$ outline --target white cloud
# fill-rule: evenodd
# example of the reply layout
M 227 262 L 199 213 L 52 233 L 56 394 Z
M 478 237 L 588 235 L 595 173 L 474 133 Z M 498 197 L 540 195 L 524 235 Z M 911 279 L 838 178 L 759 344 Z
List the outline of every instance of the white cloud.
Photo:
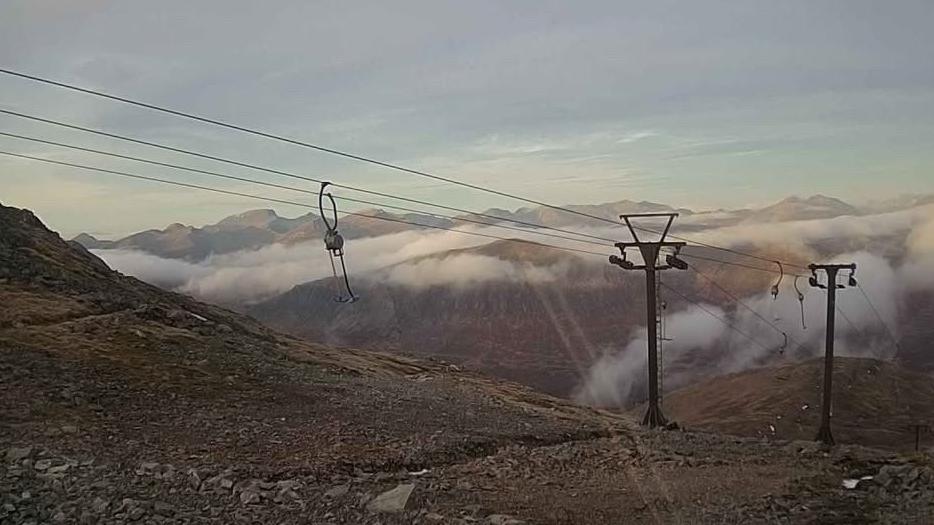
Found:
M 806 329 L 801 323 L 801 308 L 788 281 L 775 301 L 767 292 L 741 299 L 757 315 L 738 306 L 729 311 L 705 303 L 666 315 L 666 336 L 672 340 L 664 342 L 665 386 L 668 392 L 709 373 L 726 374 L 777 361 L 783 352 L 796 358 L 822 355 L 824 348 L 824 329 L 826 318 L 826 294 L 801 283 L 806 296 L 804 316 Z M 624 405 L 643 401 L 646 369 L 646 333 L 643 327 L 635 332 L 622 351 L 606 355 L 595 363 L 575 395 L 577 401 L 598 405 Z M 887 359 L 893 356 L 895 348 L 875 314 L 858 289 L 848 288 L 838 291 L 836 321 L 836 355 L 870 357 Z M 898 274 L 886 260 L 876 255 L 861 252 L 839 255 L 834 261 L 857 262 L 857 276 L 887 326 L 897 327 L 898 309 L 904 289 L 898 281 Z M 784 339 L 779 330 L 788 334 L 788 345 L 783 349 Z M 704 361 L 698 364 L 695 355 L 702 350 Z M 839 283 L 845 283 L 846 273 L 840 275 Z M 766 318 L 775 328 L 763 321 L 759 316 Z
M 153 283 L 209 301 L 230 304 L 255 302 L 286 291 L 298 284 L 331 276 L 332 270 L 323 243 L 308 242 L 295 245 L 274 244 L 260 249 L 213 256 L 199 263 L 189 263 L 126 250 L 95 250 L 96 254 L 115 269 Z M 423 256 L 455 249 L 472 247 L 490 242 L 488 238 L 466 235 L 452 231 L 408 231 L 390 235 L 352 240 L 346 247 L 346 262 L 352 279 L 365 278 L 367 272 L 383 269 L 380 277 L 401 285 L 419 286 L 441 284 L 461 286 L 491 280 L 526 280 L 532 282 L 543 282 L 554 278 L 552 272 L 524 265 L 507 263 L 496 258 L 473 255 L 465 255 L 396 266 L 405 261 Z M 494 233 L 493 229 L 468 228 L 464 231 Z
M 537 267 L 527 263 L 518 263 L 488 256 L 464 254 L 447 257 L 427 259 L 393 266 L 377 273 L 372 278 L 393 284 L 418 288 L 424 288 L 441 285 L 448 285 L 458 289 L 493 281 L 529 282 L 537 284 L 553 282 L 557 280 L 565 273 L 566 267 Z

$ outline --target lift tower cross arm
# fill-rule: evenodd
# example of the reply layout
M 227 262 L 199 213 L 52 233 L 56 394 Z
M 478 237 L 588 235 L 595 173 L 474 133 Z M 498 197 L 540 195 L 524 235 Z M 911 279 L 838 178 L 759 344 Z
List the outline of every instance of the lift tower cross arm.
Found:
M 659 383 L 657 317 L 657 303 L 656 272 L 673 268 L 681 270 L 687 269 L 687 263 L 677 257 L 685 242 L 673 242 L 665 240 L 677 213 L 620 214 L 620 219 L 626 224 L 634 241 L 615 243 L 622 256 L 610 255 L 609 262 L 626 270 L 644 270 L 646 278 L 646 303 L 648 366 L 648 409 L 641 423 L 652 428 L 666 425 L 667 421 L 662 412 L 659 402 Z M 640 240 L 632 220 L 642 218 L 667 218 L 666 224 L 657 241 L 652 242 Z M 627 259 L 627 248 L 639 248 L 643 261 L 643 265 L 636 265 Z M 672 248 L 675 254 L 666 256 L 666 264 L 659 265 L 658 257 L 662 248 Z

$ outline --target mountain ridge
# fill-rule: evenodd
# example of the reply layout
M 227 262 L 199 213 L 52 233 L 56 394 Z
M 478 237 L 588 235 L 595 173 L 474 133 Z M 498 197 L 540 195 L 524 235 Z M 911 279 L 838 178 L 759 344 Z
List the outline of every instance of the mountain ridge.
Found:
M 753 209 L 699 211 L 646 201 L 623 200 L 596 204 L 572 204 L 564 206 L 575 213 L 567 213 L 547 207 L 521 207 L 513 211 L 493 207 L 480 214 L 465 214 L 461 218 L 483 223 L 504 224 L 516 221 L 549 228 L 606 227 L 606 220 L 617 222 L 620 214 L 669 212 L 681 214 L 685 231 L 745 223 L 822 219 L 899 209 L 930 201 L 934 196 L 894 199 L 860 208 L 833 197 L 818 194 L 807 197 L 791 196 L 765 207 Z M 216 223 L 198 227 L 175 223 L 163 229 L 150 229 L 113 240 L 98 239 L 84 232 L 72 238 L 89 249 L 127 249 L 138 250 L 158 256 L 197 262 L 213 255 L 256 249 L 279 243 L 288 245 L 320 239 L 324 235 L 325 227 L 319 216 L 311 212 L 292 218 L 281 217 L 272 209 L 256 209 L 225 217 Z M 376 208 L 356 212 L 375 216 L 371 218 L 351 215 L 340 218 L 339 229 L 346 239 L 372 237 L 420 229 L 415 223 L 430 227 L 451 228 L 464 224 L 455 220 L 414 213 L 399 214 Z M 588 214 L 605 220 L 589 218 Z
M 521 207 L 513 211 L 493 207 L 480 214 L 467 214 L 459 217 L 480 223 L 503 224 L 515 221 L 553 228 L 606 227 L 606 221 L 585 217 L 591 215 L 617 223 L 619 214 L 630 213 L 669 212 L 682 214 L 681 226 L 685 231 L 747 223 L 821 219 L 898 210 L 934 201 L 934 195 L 905 197 L 872 203 L 859 207 L 833 197 L 818 194 L 807 197 L 791 196 L 765 207 L 730 210 L 699 211 L 646 201 L 623 200 L 596 204 L 573 204 L 564 206 L 575 213 L 571 214 L 545 207 Z M 272 209 L 254 209 L 226 217 L 215 223 L 198 227 L 175 223 L 163 229 L 149 229 L 114 240 L 99 239 L 87 233 L 80 233 L 72 239 L 90 249 L 127 249 L 138 250 L 158 256 L 197 262 L 213 255 L 256 249 L 279 243 L 288 245 L 321 239 L 325 231 L 324 224 L 315 212 L 310 212 L 293 218 L 281 217 Z M 452 228 L 464 224 L 455 220 L 414 213 L 395 213 L 377 208 L 357 212 L 376 216 L 371 218 L 350 215 L 340 219 L 339 229 L 346 239 L 371 237 L 422 229 L 412 223 L 424 224 L 428 227 Z

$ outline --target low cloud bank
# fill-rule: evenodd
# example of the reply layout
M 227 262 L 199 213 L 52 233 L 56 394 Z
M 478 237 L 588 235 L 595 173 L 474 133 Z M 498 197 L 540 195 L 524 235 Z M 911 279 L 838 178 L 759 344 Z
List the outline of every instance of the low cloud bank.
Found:
M 647 351 L 647 333 L 644 327 L 637 331 L 621 351 L 604 355 L 590 367 L 586 380 L 575 394 L 576 400 L 585 404 L 610 407 L 624 406 L 640 396 L 646 383 Z M 724 313 L 719 307 L 712 305 L 702 305 L 707 311 L 696 307 L 670 315 L 667 320 L 666 337 L 673 339 L 663 345 L 664 358 L 669 361 L 672 356 L 694 348 L 707 348 L 718 342 L 723 333 L 720 323 L 707 312 L 723 317 Z
M 331 276 L 333 272 L 322 242 L 308 242 L 294 245 L 275 244 L 256 250 L 214 256 L 197 263 L 163 258 L 133 250 L 93 250 L 112 268 L 167 289 L 188 294 L 206 301 L 230 305 L 247 304 L 265 299 L 286 291 L 299 284 Z M 468 286 L 474 283 L 502 280 L 548 282 L 561 276 L 561 269 L 551 270 L 485 256 L 465 254 L 435 259 L 418 259 L 419 257 L 490 243 L 489 239 L 447 231 L 410 231 L 378 237 L 353 240 L 346 247 L 346 262 L 352 279 L 379 278 L 395 284 L 421 287 L 446 284 L 457 286 Z M 490 229 L 467 229 L 482 233 Z M 533 240 L 533 234 L 519 234 Z
M 109 249 L 105 250 L 90 250 L 96 255 L 102 259 L 112 268 L 122 273 L 136 277 L 151 284 L 170 290 L 178 290 L 182 288 L 192 279 L 204 277 L 211 273 L 211 269 L 205 266 L 178 259 L 167 259 L 136 250 L 118 249 Z
M 907 260 L 900 270 L 901 283 L 905 292 L 913 289 L 924 290 L 934 290 L 934 220 L 931 220 L 914 229 L 913 229 L 907 240 Z
M 161 258 L 141 252 L 125 250 L 94 250 L 111 267 L 168 289 L 190 294 L 202 300 L 227 304 L 243 304 L 262 300 L 283 292 L 298 284 L 331 276 L 331 266 L 321 242 L 309 242 L 295 245 L 271 245 L 261 249 L 214 256 L 197 263 Z M 487 257 L 464 258 L 457 256 L 431 261 L 417 261 L 418 257 L 460 248 L 468 248 L 489 243 L 490 239 L 448 231 L 415 230 L 384 236 L 354 240 L 348 243 L 346 262 L 353 277 L 397 265 L 388 270 L 388 279 L 397 284 L 417 286 L 450 284 L 455 286 L 500 279 L 545 282 L 561 276 L 562 269 L 545 270 Z M 725 246 L 760 245 L 785 251 L 811 252 L 808 246 L 833 238 L 864 239 L 911 232 L 907 247 L 911 262 L 899 270 L 911 285 L 934 286 L 934 279 L 923 265 L 934 258 L 934 205 L 870 216 L 764 224 L 739 225 L 693 232 L 688 237 L 701 241 Z M 510 232 L 508 236 L 609 253 L 616 249 L 542 237 L 532 232 Z M 581 232 L 602 237 L 626 239 L 625 228 L 608 226 L 599 228 L 580 228 Z M 505 231 L 494 228 L 463 228 L 464 231 L 503 236 Z M 591 255 L 582 255 L 595 264 L 603 264 L 605 259 Z
M 867 244 L 874 239 L 886 239 L 888 259 L 874 253 L 858 252 L 838 255 L 828 262 L 856 262 L 858 281 L 887 327 L 897 332 L 889 335 L 858 288 L 840 290 L 837 297 L 836 350 L 839 355 L 891 358 L 896 350 L 893 338 L 897 340 L 900 311 L 910 294 L 934 291 L 934 206 L 922 206 L 912 209 L 878 215 L 766 224 L 743 224 L 699 232 L 691 235 L 695 239 L 724 246 L 747 244 L 770 246 L 806 254 L 826 241 L 844 239 L 851 245 Z M 725 311 L 713 305 L 701 305 L 731 325 L 727 326 L 696 306 L 667 315 L 667 336 L 673 340 L 663 343 L 666 390 L 674 389 L 697 377 L 700 371 L 720 374 L 740 371 L 771 361 L 785 353 L 798 358 L 823 355 L 826 317 L 826 293 L 809 287 L 804 279 L 798 283 L 806 295 L 803 329 L 800 306 L 790 282 L 787 278 L 776 301 L 765 291 L 758 295 L 742 298 L 745 303 L 789 335 L 787 347 L 782 349 L 784 340 L 781 334 L 750 312 L 741 308 Z M 604 406 L 618 406 L 645 401 L 646 365 L 646 335 L 644 327 L 636 332 L 620 351 L 606 354 L 593 364 L 575 395 L 579 402 Z M 702 354 L 706 361 L 700 364 L 691 360 Z
M 556 265 L 548 267 L 535 266 L 527 263 L 519 263 L 482 255 L 465 254 L 441 258 L 434 258 L 396 265 L 379 272 L 371 277 L 383 280 L 389 283 L 418 289 L 441 285 L 463 288 L 494 281 L 525 282 L 536 284 L 554 282 L 566 274 L 567 265 Z

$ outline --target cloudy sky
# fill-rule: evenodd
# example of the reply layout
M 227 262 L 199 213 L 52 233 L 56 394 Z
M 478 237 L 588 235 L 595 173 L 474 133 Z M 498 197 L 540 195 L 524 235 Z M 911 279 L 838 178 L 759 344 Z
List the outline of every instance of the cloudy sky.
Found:
M 575 1 L 447 2 L 177 1 L 161 2 L 6 0 L 0 6 L 0 64 L 4 67 L 185 110 L 557 203 L 644 199 L 697 208 L 734 207 L 763 204 L 791 194 L 825 193 L 856 201 L 934 189 L 934 1 L 913 1 Z M 0 107 L 323 178 L 470 208 L 517 207 L 518 203 L 408 175 L 0 75 Z M 177 221 L 200 225 L 263 203 L 96 175 L 0 156 L 0 203 L 35 209 L 51 226 L 70 235 L 84 230 L 108 237 Z M 0 115 L 1 130 L 267 180 L 272 177 Z M 0 149 L 292 199 L 306 197 L 238 184 L 0 137 Z M 304 211 L 279 205 L 278 212 L 293 216 Z

